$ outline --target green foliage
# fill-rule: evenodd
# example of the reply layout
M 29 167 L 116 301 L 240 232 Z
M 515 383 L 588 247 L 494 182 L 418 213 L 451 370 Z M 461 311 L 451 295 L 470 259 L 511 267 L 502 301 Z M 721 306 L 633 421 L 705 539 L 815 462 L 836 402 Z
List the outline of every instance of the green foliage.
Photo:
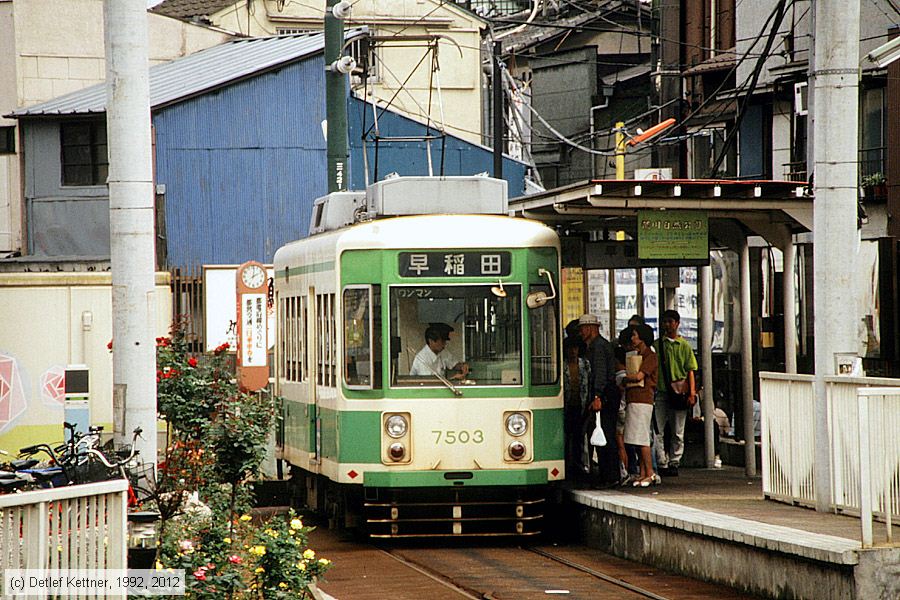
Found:
M 157 338 L 158 411 L 169 425 L 169 439 L 157 476 L 155 499 L 161 515 L 156 568 L 186 569 L 188 599 L 307 599 L 309 584 L 326 571 L 331 562 L 315 557 L 315 552 L 308 548 L 308 528 L 291 512 L 287 520 L 279 516 L 258 524 L 249 515 L 253 502 L 251 480 L 259 474 L 274 416 L 274 400 L 268 392 L 250 393 L 240 391 L 227 362 L 227 343 L 208 356 L 189 357 L 183 320 L 173 325 L 171 338 Z
M 879 172 L 877 172 L 864 176 L 861 180 L 861 185 L 867 188 L 874 187 L 879 185 L 883 185 L 886 183 L 886 179 L 883 173 Z

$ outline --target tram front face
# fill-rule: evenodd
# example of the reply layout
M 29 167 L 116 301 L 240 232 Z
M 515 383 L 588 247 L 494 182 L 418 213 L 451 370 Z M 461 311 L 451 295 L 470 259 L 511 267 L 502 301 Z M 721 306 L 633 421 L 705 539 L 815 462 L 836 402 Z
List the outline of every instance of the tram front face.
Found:
M 556 301 L 526 302 L 528 296 L 552 297 L 558 281 L 558 254 L 556 248 L 513 248 L 500 250 L 346 251 L 341 260 L 344 365 L 343 388 L 347 409 L 374 406 L 369 400 L 379 399 L 379 431 L 359 434 L 379 448 L 379 466 L 365 471 L 363 484 L 368 487 L 452 487 L 537 485 L 564 478 L 559 314 Z M 358 448 L 362 437 L 352 442 Z

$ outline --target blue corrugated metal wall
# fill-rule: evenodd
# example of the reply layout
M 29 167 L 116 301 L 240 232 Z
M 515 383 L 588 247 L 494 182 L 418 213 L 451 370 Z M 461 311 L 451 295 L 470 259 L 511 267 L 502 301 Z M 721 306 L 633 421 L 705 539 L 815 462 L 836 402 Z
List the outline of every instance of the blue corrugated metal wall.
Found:
M 378 154 L 377 178 L 382 179 L 392 171 L 402 175 L 428 175 L 428 163 L 425 142 L 380 142 Z M 445 175 L 474 175 L 482 172 L 493 173 L 493 158 L 491 150 L 448 135 L 446 139 Z M 351 155 L 351 181 L 354 189 L 364 189 L 366 180 L 362 158 L 362 135 L 364 131 L 369 131 L 373 123 L 372 106 L 352 97 L 348 109 Z M 379 108 L 378 121 L 380 134 L 386 137 L 421 136 L 426 134 L 425 126 L 399 114 L 387 111 L 382 114 Z M 503 166 L 503 178 L 507 180 L 510 198 L 524 193 L 525 164 L 504 157 Z M 433 140 L 431 144 L 433 175 L 440 175 L 441 140 Z M 369 141 L 367 148 L 370 183 L 375 175 L 375 152 L 373 142 Z M 436 129 L 432 128 L 429 135 L 437 135 Z
M 320 55 L 156 111 L 153 119 L 156 136 L 157 184 L 164 184 L 168 265 L 182 267 L 203 264 L 238 264 L 251 259 L 270 263 L 278 247 L 306 235 L 313 199 L 326 194 L 326 148 L 320 125 L 325 118 L 324 65 Z M 405 175 L 427 175 L 427 164 L 423 144 L 384 144 L 379 151 L 379 178 L 393 171 Z M 467 175 L 491 170 L 491 151 L 455 138 L 448 138 L 445 175 Z M 365 179 L 360 138 L 362 102 L 350 99 L 351 181 L 354 189 L 363 189 Z M 384 113 L 379 122 L 382 135 L 420 135 L 424 126 L 394 113 Z M 512 197 L 523 189 L 525 166 L 507 159 L 503 168 Z M 436 175 L 440 159 L 439 144 L 435 144 L 433 158 Z M 374 154 L 370 147 L 370 165 L 374 165 Z

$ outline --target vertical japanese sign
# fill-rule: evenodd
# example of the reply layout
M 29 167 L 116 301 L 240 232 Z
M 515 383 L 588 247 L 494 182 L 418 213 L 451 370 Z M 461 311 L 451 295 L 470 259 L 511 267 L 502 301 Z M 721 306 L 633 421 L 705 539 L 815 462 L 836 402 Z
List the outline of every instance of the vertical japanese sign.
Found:
M 638 259 L 643 260 L 709 260 L 708 224 L 708 217 L 706 211 L 689 211 L 675 210 L 657 211 L 643 210 L 638 212 L 637 230 L 638 248 Z
M 269 283 L 264 265 L 253 261 L 240 265 L 236 273 L 237 311 L 237 376 L 238 384 L 243 390 L 254 391 L 264 388 L 268 384 L 269 376 L 268 345 L 268 308 Z
M 266 366 L 267 351 L 266 310 L 266 296 L 262 294 L 242 294 L 242 338 L 241 342 L 242 365 L 246 367 L 258 366 L 262 367 Z
M 562 321 L 564 326 L 571 321 L 579 318 L 585 311 L 585 301 L 584 270 L 579 267 L 571 267 L 562 269 Z

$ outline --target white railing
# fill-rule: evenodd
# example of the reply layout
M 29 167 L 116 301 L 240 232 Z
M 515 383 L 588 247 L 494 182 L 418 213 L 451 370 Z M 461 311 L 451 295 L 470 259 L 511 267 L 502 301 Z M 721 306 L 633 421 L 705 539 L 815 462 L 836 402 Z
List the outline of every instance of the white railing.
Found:
M 886 524 L 886 542 L 892 543 L 892 518 L 900 512 L 900 442 L 897 437 L 900 432 L 900 388 L 894 387 L 879 388 L 859 388 L 857 398 L 857 409 L 859 417 L 857 439 L 863 441 L 859 449 L 860 511 L 862 522 L 862 539 L 864 547 L 871 547 L 873 542 L 872 529 L 872 518 L 874 514 L 880 515 Z
M 871 494 L 873 514 L 890 523 L 891 516 L 900 514 L 900 445 L 897 439 L 900 428 L 900 380 L 880 378 L 826 377 L 827 400 L 833 508 L 838 511 L 859 515 L 864 512 L 862 492 Z M 763 490 L 765 497 L 814 507 L 816 498 L 814 472 L 815 443 L 814 376 L 763 372 L 760 376 Z M 868 451 L 870 456 L 861 470 L 861 455 Z M 860 446 L 859 439 L 866 439 L 870 442 L 865 448 Z
M 127 568 L 127 480 L 110 481 L 19 493 L 0 496 L 0 574 L 6 569 L 75 569 L 82 570 Z

